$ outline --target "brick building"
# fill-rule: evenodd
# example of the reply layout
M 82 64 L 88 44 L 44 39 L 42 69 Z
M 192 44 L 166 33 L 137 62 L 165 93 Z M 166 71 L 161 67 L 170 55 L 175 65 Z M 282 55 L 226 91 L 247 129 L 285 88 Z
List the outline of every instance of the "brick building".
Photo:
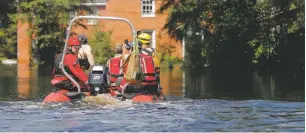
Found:
M 83 6 L 90 7 L 92 12 L 81 11 L 75 12 L 70 12 L 70 17 L 71 19 L 78 15 L 108 16 L 112 16 L 125 18 L 129 20 L 133 24 L 135 29 L 148 33 L 152 36 L 152 47 L 157 49 L 156 50 L 160 53 L 164 52 L 169 53 L 169 49 L 171 51 L 171 55 L 177 57 L 182 58 L 182 47 L 181 43 L 169 38 L 169 37 L 165 31 L 161 31 L 166 21 L 167 14 L 158 14 L 156 13 L 162 3 L 162 0 L 87 0 L 91 2 L 89 2 L 80 4 Z M 74 26 L 71 30 L 79 34 L 83 34 L 87 35 L 89 39 L 91 38 L 92 30 L 96 25 L 103 30 L 107 31 L 112 30 L 112 45 L 115 45 L 117 43 L 123 43 L 125 39 L 132 40 L 131 31 L 129 27 L 125 22 L 105 20 L 101 21 L 89 20 L 84 22 L 85 26 L 86 24 L 87 29 L 83 28 L 79 26 Z M 25 28 L 29 26 L 23 26 Z M 23 42 L 24 45 L 24 39 Z
M 180 44 L 172 39 L 170 39 L 166 33 L 161 31 L 166 21 L 166 15 L 157 14 L 156 12 L 162 4 L 162 0 L 97 0 L 93 3 L 83 3 L 82 5 L 90 7 L 93 12 L 81 13 L 83 15 L 113 16 L 125 18 L 129 20 L 134 25 L 135 29 L 148 33 L 152 36 L 152 47 L 157 49 L 157 51 L 162 52 L 167 48 L 174 47 L 172 55 L 178 57 L 182 57 L 182 48 Z M 113 32 L 112 36 L 113 44 L 118 43 L 122 43 L 124 39 L 132 39 L 130 30 L 129 26 L 125 23 L 120 21 L 112 21 L 106 20 L 100 21 L 90 20 L 84 23 L 88 29 L 85 29 L 81 27 L 74 27 L 73 30 L 77 33 L 81 33 L 86 34 L 90 37 L 89 33 L 92 33 L 92 27 L 98 25 L 105 30 L 112 30 Z M 76 12 L 74 13 L 70 13 L 71 17 L 81 14 Z

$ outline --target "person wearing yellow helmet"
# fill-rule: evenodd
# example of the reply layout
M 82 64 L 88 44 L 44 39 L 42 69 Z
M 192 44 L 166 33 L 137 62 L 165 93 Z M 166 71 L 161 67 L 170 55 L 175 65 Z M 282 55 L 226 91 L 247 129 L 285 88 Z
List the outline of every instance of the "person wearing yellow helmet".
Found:
M 141 47 L 141 52 L 142 54 L 152 56 L 155 68 L 156 75 L 156 79 L 159 85 L 159 90 L 161 94 L 162 96 L 163 94 L 161 90 L 162 89 L 160 85 L 160 76 L 159 78 L 160 72 L 160 61 L 156 54 L 154 49 L 152 48 L 150 48 L 151 42 L 151 36 L 149 34 L 145 33 L 140 33 L 137 37 L 139 44 L 138 42 L 140 49 Z
M 151 42 L 151 36 L 149 34 L 145 33 L 140 33 L 138 36 L 138 40 L 143 44 L 148 44 L 148 46 Z
M 153 57 L 155 67 L 159 73 L 160 65 L 160 61 L 156 54 L 154 49 L 152 48 L 150 48 L 151 42 L 151 36 L 149 34 L 145 33 L 141 33 L 138 35 L 138 39 L 141 49 L 142 49 L 141 52 L 143 54 L 148 55 Z

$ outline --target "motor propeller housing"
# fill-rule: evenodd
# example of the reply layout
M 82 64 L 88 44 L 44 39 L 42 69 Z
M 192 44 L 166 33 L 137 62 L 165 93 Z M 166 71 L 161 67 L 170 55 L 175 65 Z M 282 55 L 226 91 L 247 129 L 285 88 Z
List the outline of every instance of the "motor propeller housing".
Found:
M 89 80 L 90 88 L 91 88 L 90 92 L 92 96 L 96 96 L 97 94 L 108 93 L 109 93 L 108 86 L 109 86 L 109 82 L 107 76 L 108 68 L 102 65 L 94 65 L 91 70 L 89 74 Z

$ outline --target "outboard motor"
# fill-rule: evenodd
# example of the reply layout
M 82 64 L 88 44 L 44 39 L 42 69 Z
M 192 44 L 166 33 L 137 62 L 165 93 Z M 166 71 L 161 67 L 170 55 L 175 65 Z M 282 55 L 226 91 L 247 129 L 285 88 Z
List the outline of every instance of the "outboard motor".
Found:
M 92 69 L 89 74 L 89 83 L 91 88 L 90 92 L 92 96 L 96 96 L 97 94 L 108 93 L 109 93 L 109 89 L 108 91 L 109 85 L 108 81 L 109 82 L 107 78 L 108 68 L 102 65 L 94 65 L 92 68 Z

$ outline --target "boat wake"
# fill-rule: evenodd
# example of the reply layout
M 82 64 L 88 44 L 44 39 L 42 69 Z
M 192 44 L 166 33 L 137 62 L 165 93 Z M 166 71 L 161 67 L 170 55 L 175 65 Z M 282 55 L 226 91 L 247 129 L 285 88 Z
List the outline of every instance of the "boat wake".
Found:
M 99 94 L 96 96 L 87 96 L 82 100 L 85 104 L 92 105 L 102 106 L 111 107 L 130 107 L 132 105 L 132 101 L 130 100 L 128 100 L 122 101 L 116 98 L 115 98 L 109 94 Z

